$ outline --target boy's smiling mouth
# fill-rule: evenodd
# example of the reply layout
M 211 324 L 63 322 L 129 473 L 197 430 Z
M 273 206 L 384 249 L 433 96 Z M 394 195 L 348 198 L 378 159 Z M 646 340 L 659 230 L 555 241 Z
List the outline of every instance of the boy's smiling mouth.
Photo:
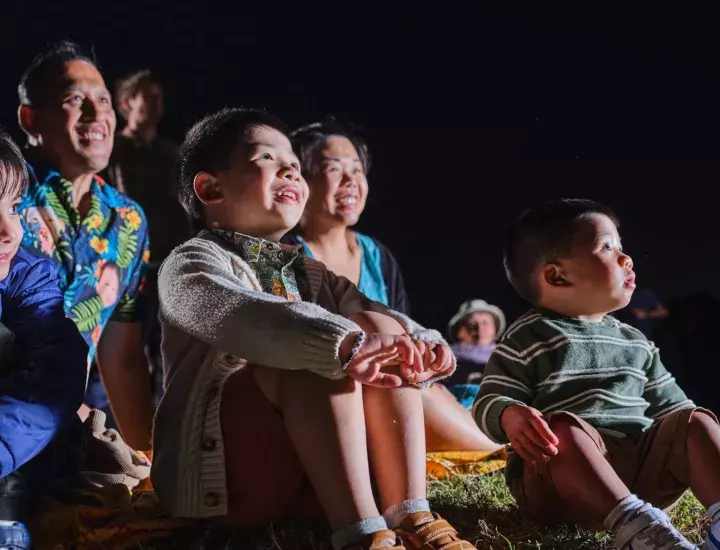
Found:
M 299 187 L 292 185 L 284 185 L 273 190 L 273 199 L 277 202 L 292 204 L 298 204 L 301 202 L 303 195 L 301 190 Z

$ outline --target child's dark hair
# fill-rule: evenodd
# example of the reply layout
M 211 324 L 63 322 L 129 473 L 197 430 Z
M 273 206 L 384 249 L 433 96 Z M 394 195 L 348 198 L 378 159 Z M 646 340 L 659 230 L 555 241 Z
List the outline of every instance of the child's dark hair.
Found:
M 371 158 L 366 141 L 354 128 L 345 126 L 333 117 L 329 116 L 322 121 L 306 125 L 293 131 L 291 137 L 293 148 L 300 160 L 304 177 L 308 179 L 316 172 L 317 167 L 313 165 L 317 150 L 323 147 L 328 138 L 334 136 L 346 137 L 353 145 L 357 152 L 366 176 L 371 168 Z
M 51 45 L 49 48 L 39 54 L 33 59 L 21 78 L 18 87 L 19 102 L 23 105 L 35 106 L 44 100 L 43 93 L 47 88 L 49 81 L 67 62 L 76 60 L 83 61 L 98 68 L 94 55 L 86 54 L 78 44 L 68 41 L 63 41 Z
M 519 295 L 535 305 L 538 298 L 538 290 L 534 282 L 534 276 L 538 268 L 562 258 L 568 254 L 575 243 L 578 221 L 585 219 L 594 214 L 602 214 L 611 219 L 615 225 L 619 227 L 619 219 L 610 208 L 591 200 L 577 199 L 563 199 L 549 202 L 537 207 L 526 211 L 515 223 L 509 231 L 504 252 L 504 265 L 508 279 Z
M 180 184 L 179 200 L 192 220 L 194 228 L 198 230 L 204 227 L 204 216 L 202 204 L 196 195 L 194 189 L 194 178 L 200 171 L 215 174 L 229 168 L 231 154 L 243 136 L 253 128 L 262 127 L 272 128 L 288 136 L 288 130 L 281 120 L 263 110 L 239 108 L 225 108 L 205 117 L 195 124 L 188 132 L 178 154 L 178 167 Z
M 21 151 L 17 145 L 6 132 L 0 130 L 0 198 L 8 196 L 17 197 L 21 197 L 27 190 L 29 179 L 27 167 Z

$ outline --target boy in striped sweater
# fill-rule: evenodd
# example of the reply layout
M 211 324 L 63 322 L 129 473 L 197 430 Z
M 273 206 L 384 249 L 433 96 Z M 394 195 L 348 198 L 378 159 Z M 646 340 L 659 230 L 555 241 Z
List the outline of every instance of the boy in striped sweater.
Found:
M 662 365 L 657 349 L 641 332 L 607 315 L 627 305 L 636 286 L 632 259 L 622 251 L 616 215 L 608 208 L 587 200 L 560 200 L 526 212 L 510 231 L 504 258 L 508 278 L 520 295 L 536 306 L 512 325 L 491 357 L 472 411 L 477 423 L 490 438 L 500 443 L 510 442 L 515 452 L 506 471 L 508 484 L 522 512 L 544 523 L 575 523 L 612 532 L 616 547 L 623 550 L 696 548 L 675 529 L 661 509 L 672 505 L 689 486 L 707 509 L 712 523 L 703 550 L 720 549 L 720 428 L 712 412 L 697 408 Z

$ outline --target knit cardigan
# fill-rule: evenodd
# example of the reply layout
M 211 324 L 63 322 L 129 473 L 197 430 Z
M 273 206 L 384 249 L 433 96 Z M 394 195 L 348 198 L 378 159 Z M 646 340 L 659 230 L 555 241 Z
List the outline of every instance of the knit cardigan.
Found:
M 304 259 L 309 290 L 303 301 L 292 302 L 263 292 L 256 275 L 248 264 L 225 242 L 208 232 L 203 232 L 172 252 L 161 268 L 159 276 L 160 318 L 163 330 L 162 350 L 165 373 L 165 394 L 155 417 L 152 478 L 158 496 L 170 513 L 178 517 L 209 517 L 227 514 L 227 493 L 220 413 L 221 388 L 229 376 L 248 362 L 280 369 L 307 370 L 331 379 L 345 377 L 339 356 L 339 347 L 345 336 L 362 329 L 347 317 L 366 311 L 374 311 L 394 317 L 412 337 L 435 343 L 446 343 L 438 331 L 425 329 L 406 317 L 364 297 L 351 282 L 330 272 L 318 261 Z

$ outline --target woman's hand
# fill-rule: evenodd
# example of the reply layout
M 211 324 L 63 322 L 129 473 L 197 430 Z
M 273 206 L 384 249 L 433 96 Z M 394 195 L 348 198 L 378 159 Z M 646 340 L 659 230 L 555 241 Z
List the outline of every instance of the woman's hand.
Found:
M 408 335 L 394 335 L 379 333 L 366 333 L 365 340 L 346 367 L 345 372 L 349 377 L 368 385 L 385 388 L 401 387 L 403 381 L 401 377 L 386 371 L 388 367 L 400 366 L 404 377 L 406 372 L 422 373 L 423 369 L 422 358 Z M 345 338 L 357 338 L 356 333 Z M 345 340 L 342 347 L 347 347 Z

